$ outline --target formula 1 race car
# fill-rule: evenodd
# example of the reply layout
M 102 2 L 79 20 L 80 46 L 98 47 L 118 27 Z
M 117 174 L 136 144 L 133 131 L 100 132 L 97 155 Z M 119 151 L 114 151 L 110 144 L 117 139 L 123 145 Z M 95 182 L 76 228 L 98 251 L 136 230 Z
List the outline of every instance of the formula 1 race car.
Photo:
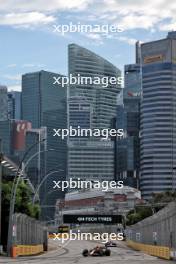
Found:
M 91 256 L 109 256 L 111 255 L 111 251 L 105 247 L 101 246 L 97 246 L 94 248 L 89 250 L 85 249 L 83 250 L 82 254 L 84 257 Z
M 117 247 L 117 244 L 115 242 L 111 241 L 110 241 L 106 243 L 105 242 L 105 247 Z

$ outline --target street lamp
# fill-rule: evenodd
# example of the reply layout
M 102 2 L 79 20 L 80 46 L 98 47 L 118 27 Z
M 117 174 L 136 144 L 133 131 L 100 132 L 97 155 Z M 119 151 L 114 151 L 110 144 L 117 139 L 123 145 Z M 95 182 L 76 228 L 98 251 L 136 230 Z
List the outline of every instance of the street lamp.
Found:
M 33 205 L 35 203 L 36 195 L 37 195 L 40 188 L 44 182 L 48 177 L 49 176 L 52 174 L 57 173 L 55 172 L 65 171 L 61 169 L 57 169 L 59 170 L 54 170 L 45 175 L 40 183 L 37 188 L 34 195 L 33 200 Z

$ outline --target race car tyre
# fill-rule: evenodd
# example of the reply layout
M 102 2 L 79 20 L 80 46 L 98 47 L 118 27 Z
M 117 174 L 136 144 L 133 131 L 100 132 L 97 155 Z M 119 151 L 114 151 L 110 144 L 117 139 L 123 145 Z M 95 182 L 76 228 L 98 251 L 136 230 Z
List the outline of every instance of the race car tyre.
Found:
M 99 253 L 100 256 L 103 256 L 104 254 L 102 250 L 100 250 Z
M 86 248 L 85 250 L 83 250 L 82 254 L 85 258 L 86 257 L 89 255 L 89 252 Z
M 105 252 L 105 256 L 110 256 L 111 255 L 111 251 L 108 249 L 106 249 Z

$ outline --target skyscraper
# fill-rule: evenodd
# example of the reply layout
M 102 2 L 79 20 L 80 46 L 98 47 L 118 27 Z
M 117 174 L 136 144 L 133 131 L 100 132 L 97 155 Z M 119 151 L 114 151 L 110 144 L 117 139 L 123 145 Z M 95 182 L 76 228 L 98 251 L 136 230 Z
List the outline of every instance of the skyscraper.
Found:
M 142 83 L 143 95 L 141 109 L 141 182 L 140 186 L 144 199 L 150 199 L 153 193 L 157 193 L 169 190 L 175 189 L 176 185 L 175 186 L 176 150 L 176 139 L 175 135 L 176 131 L 176 85 L 175 81 L 176 59 L 176 32 L 169 33 L 167 38 L 142 44 Z
M 53 129 L 67 128 L 66 102 L 66 97 L 67 93 L 66 88 L 58 85 L 54 85 L 54 77 L 61 77 L 61 75 L 45 71 L 40 71 L 38 72 L 30 73 L 23 75 L 22 80 L 22 117 L 26 120 L 30 121 L 34 128 L 39 128 L 45 126 L 47 129 L 47 172 L 59 168 L 58 172 L 50 176 L 46 182 L 47 186 L 46 197 L 44 206 L 47 208 L 45 215 L 48 219 L 53 219 L 54 207 L 56 199 L 65 195 L 61 192 L 51 192 L 53 187 L 53 179 L 56 180 L 62 179 L 66 177 L 66 165 L 67 151 L 66 140 L 62 140 L 61 138 L 52 136 L 54 135 Z
M 12 92 L 8 92 L 8 117 L 9 119 L 13 119 L 20 120 L 21 118 L 21 92 L 15 91 L 10 91 Z
M 124 74 L 124 83 L 125 83 L 123 92 L 124 98 L 140 96 L 141 94 L 141 82 L 140 65 L 138 64 L 128 64 L 130 65 L 125 65 Z
M 121 85 L 108 83 L 107 87 L 105 87 L 101 84 L 80 84 L 70 85 L 69 94 L 69 125 L 74 127 L 89 128 L 93 129 L 95 128 L 102 129 L 111 127 L 111 120 L 116 114 L 117 96 L 121 89 Z M 114 175 L 114 157 L 113 159 L 114 151 L 113 142 L 109 140 L 103 140 L 100 138 L 83 137 L 85 138 L 69 138 L 68 145 L 68 177 L 72 178 L 108 180 L 112 180 Z M 120 77 L 121 73 L 119 69 L 109 62 L 91 51 L 79 46 L 75 44 L 70 44 L 68 49 L 69 53 L 69 75 L 86 77 L 91 78 L 97 77 L 101 78 Z
M 0 121 L 0 139 L 2 140 L 2 144 L 3 148 L 2 149 L 4 154 L 8 156 L 9 158 L 12 154 L 12 146 L 11 148 L 12 144 L 12 122 L 9 120 L 3 120 L 5 121 Z
M 102 84 L 89 84 L 81 85 L 83 84 L 70 85 L 69 96 L 80 96 L 84 98 L 91 106 L 93 110 L 91 124 L 92 128 L 96 127 L 100 129 L 106 128 L 110 127 L 110 119 L 116 115 L 117 96 L 121 89 L 121 85 L 108 83 L 107 87 L 104 88 Z M 121 76 L 120 70 L 108 61 L 89 50 L 75 44 L 70 44 L 68 49 L 69 55 L 69 75 L 78 76 L 79 74 L 84 77 L 88 77 L 93 79 L 95 77 L 103 78 L 104 77 L 115 77 L 117 78 Z
M 138 187 L 139 177 L 139 169 L 140 153 L 139 138 L 140 116 L 140 97 L 136 97 L 130 98 L 124 98 L 124 101 L 122 105 L 118 105 L 117 110 L 116 124 L 116 128 L 123 128 L 124 132 L 124 138 L 120 138 L 120 139 L 116 141 L 116 150 L 117 154 L 116 159 L 116 176 L 119 180 L 123 180 L 125 185 L 130 186 L 135 188 Z
M 7 91 L 7 87 L 5 86 L 1 86 L 0 84 L 0 121 L 4 121 L 8 119 L 8 102 Z
M 115 173 L 117 178 L 123 180 L 125 185 L 133 187 L 139 187 L 140 150 L 139 140 L 140 120 L 140 111 L 141 89 L 141 71 L 139 61 L 140 63 L 140 46 L 138 41 L 136 44 L 136 63 L 127 65 L 125 65 L 124 70 L 124 83 L 125 83 L 123 91 L 123 102 L 119 103 L 117 109 L 116 124 L 116 128 L 124 128 L 124 138 L 120 138 L 116 143 L 116 171 Z

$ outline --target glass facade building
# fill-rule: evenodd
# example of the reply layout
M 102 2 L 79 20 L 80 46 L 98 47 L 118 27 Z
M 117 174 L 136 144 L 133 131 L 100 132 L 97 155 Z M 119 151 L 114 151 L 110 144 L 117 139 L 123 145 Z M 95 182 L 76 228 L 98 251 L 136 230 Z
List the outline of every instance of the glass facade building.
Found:
M 84 97 L 77 96 L 73 96 L 71 97 L 70 97 L 68 102 L 69 110 L 69 125 L 73 127 L 73 128 L 77 128 L 79 126 L 82 128 L 89 128 L 91 127 L 92 111 L 91 105 L 84 99 Z
M 12 155 L 12 122 L 9 120 L 5 120 L 7 121 L 0 121 L 0 138 L 2 141 L 2 147 L 3 145 L 2 149 L 3 153 L 9 157 Z
M 140 186 L 144 199 L 151 199 L 153 194 L 169 190 L 173 190 L 176 186 L 175 182 L 176 154 L 176 87 L 176 41 L 176 32 L 170 32 L 167 38 L 147 43 L 142 44 L 142 82 L 143 94 L 141 108 L 141 167 Z
M 70 87 L 69 92 L 69 96 L 79 96 L 83 97 L 85 101 L 91 105 L 92 109 L 92 118 L 91 123 L 92 129 L 96 127 L 100 129 L 106 128 L 110 128 L 110 120 L 116 115 L 117 96 L 121 90 L 121 86 L 116 84 L 110 84 L 110 82 L 106 88 L 101 84 L 72 85 Z M 69 44 L 69 75 L 78 76 L 78 74 L 84 77 L 91 77 L 92 79 L 95 77 L 103 78 L 104 77 L 115 77 L 117 78 L 121 76 L 121 71 L 109 62 L 91 51 L 79 46 L 75 44 Z
M 130 186 L 135 188 L 139 188 L 139 181 L 140 159 L 140 140 L 139 136 L 140 126 L 140 111 L 141 89 L 142 89 L 141 84 L 142 79 L 141 76 L 141 69 L 140 65 L 141 57 L 141 47 L 139 41 L 136 44 L 136 63 L 127 65 L 124 66 L 124 80 L 123 99 L 118 105 L 117 109 L 116 122 L 115 126 L 118 128 L 123 128 L 124 132 L 124 137 L 116 141 L 116 160 L 115 177 L 118 179 L 123 180 L 125 185 Z
M 111 119 L 116 115 L 117 97 L 121 89 L 120 85 L 108 83 L 106 88 L 101 84 L 86 84 L 84 85 L 80 84 L 70 85 L 69 90 L 69 105 L 68 109 L 69 113 L 69 125 L 75 127 L 98 129 L 111 128 Z M 112 180 L 114 176 L 114 146 L 112 141 L 104 140 L 100 138 L 86 137 L 82 137 L 78 138 L 69 138 L 68 143 L 68 178 L 78 178 L 92 180 L 96 179 L 103 180 Z M 78 76 L 78 75 L 91 78 L 97 77 L 101 78 L 106 77 L 115 77 L 117 78 L 121 76 L 120 70 L 106 60 L 89 50 L 75 44 L 70 44 L 68 49 L 69 55 L 69 75 Z
M 140 96 L 141 92 L 141 82 L 140 65 L 138 64 L 128 64 L 130 65 L 125 65 L 124 74 L 125 80 L 124 78 L 124 83 L 125 83 L 123 92 L 124 98 L 131 97 L 133 97 Z
M 124 138 L 121 138 L 116 141 L 116 176 L 118 180 L 123 180 L 125 185 L 130 186 L 135 188 L 139 186 L 139 176 L 140 154 L 139 136 L 140 120 L 140 97 L 130 98 L 124 98 L 123 104 L 118 106 L 117 109 L 116 125 L 117 129 L 122 127 L 124 131 Z
M 113 180 L 114 170 L 114 146 L 112 141 L 98 141 L 82 140 L 78 141 L 74 140 L 75 141 L 69 141 L 69 161 L 68 174 L 70 178 L 78 179 L 79 178 L 83 180 L 87 179 L 88 180 L 101 180 L 99 181 L 108 180 Z
M 8 118 L 10 119 L 21 120 L 21 92 L 13 91 L 9 92 L 8 93 Z
M 52 193 L 53 187 L 53 179 L 57 180 L 66 178 L 67 152 L 67 147 L 66 140 L 63 140 L 59 137 L 53 137 L 54 132 L 53 129 L 59 129 L 67 127 L 67 112 L 66 108 L 67 88 L 57 84 L 56 86 L 54 83 L 54 77 L 57 78 L 62 76 L 55 73 L 44 71 L 38 71 L 40 72 L 29 73 L 22 76 L 22 118 L 31 122 L 33 127 L 34 128 L 47 127 L 47 157 L 46 172 L 58 169 L 59 171 L 49 177 L 46 182 L 47 186 L 46 196 L 45 203 L 43 206 L 46 210 L 45 217 L 48 219 L 53 219 L 54 213 L 54 208 L 56 199 L 64 196 L 63 192 L 56 191 Z
M 8 119 L 8 102 L 7 91 L 7 87 L 5 86 L 0 86 L 0 121 L 4 121 Z

